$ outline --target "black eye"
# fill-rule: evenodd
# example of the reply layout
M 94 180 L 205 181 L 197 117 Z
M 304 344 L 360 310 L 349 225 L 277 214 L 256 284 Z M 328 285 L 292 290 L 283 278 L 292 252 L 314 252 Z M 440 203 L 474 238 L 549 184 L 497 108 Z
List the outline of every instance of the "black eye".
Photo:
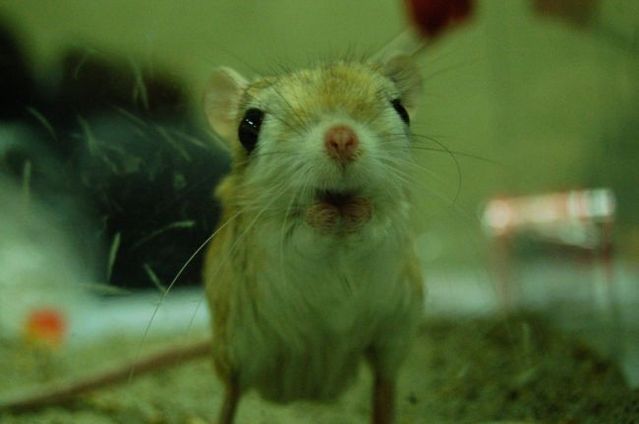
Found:
M 264 116 L 264 112 L 256 108 L 250 108 L 245 113 L 239 125 L 238 132 L 238 136 L 241 143 L 249 153 L 254 149 L 257 144 L 260 127 Z
M 408 113 L 405 108 L 402 104 L 400 99 L 395 99 L 391 101 L 391 103 L 393 107 L 400 117 L 404 123 L 408 125 L 410 121 Z

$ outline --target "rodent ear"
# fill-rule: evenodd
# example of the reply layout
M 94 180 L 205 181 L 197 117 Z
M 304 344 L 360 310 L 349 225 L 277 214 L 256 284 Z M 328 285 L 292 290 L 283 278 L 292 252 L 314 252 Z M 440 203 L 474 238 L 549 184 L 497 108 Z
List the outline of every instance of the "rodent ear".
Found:
M 215 70 L 209 79 L 204 98 L 204 106 L 206 115 L 209 123 L 214 131 L 224 138 L 228 143 L 232 140 L 237 131 L 237 112 L 241 98 L 247 82 L 242 76 L 232 69 L 225 67 L 220 67 Z
M 392 81 L 396 86 L 400 93 L 401 100 L 404 106 L 408 111 L 411 116 L 415 113 L 418 105 L 422 86 L 422 77 L 418 66 L 411 56 L 403 54 L 397 54 L 387 59 L 382 66 L 382 73 Z

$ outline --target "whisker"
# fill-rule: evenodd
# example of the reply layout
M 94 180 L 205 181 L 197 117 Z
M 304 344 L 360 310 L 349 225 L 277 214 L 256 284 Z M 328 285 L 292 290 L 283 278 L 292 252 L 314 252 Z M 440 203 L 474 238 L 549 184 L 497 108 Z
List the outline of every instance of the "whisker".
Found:
M 276 114 L 270 115 L 277 118 L 280 122 L 284 124 L 290 129 L 301 135 L 304 133 L 300 130 L 307 127 L 307 119 L 300 114 L 293 106 L 287 98 L 277 88 L 273 87 L 273 89 L 278 96 L 284 103 L 298 125 L 296 126 L 281 118 Z
M 166 299 L 166 297 L 187 267 L 193 260 L 216 235 L 239 216 L 241 212 L 238 212 L 227 220 L 215 231 L 208 237 L 204 241 L 193 253 L 186 261 L 176 274 L 166 289 L 163 291 L 159 301 L 154 310 L 144 330 L 143 336 L 139 346 L 138 346 L 133 363 L 136 363 L 140 357 L 143 346 L 147 338 L 152 324 L 158 312 L 160 307 Z M 128 381 L 131 382 L 135 373 L 135 369 L 133 366 L 130 371 Z
M 280 249 L 280 269 L 283 279 L 287 282 L 287 275 L 284 271 L 285 269 L 285 265 L 284 261 L 285 257 L 285 248 L 286 234 L 288 231 L 287 225 L 288 223 L 289 215 L 295 202 L 297 198 L 297 194 L 294 194 L 289 202 L 283 217 L 282 224 L 280 232 L 280 243 L 279 241 Z
M 456 155 L 463 156 L 480 160 L 502 166 L 506 166 L 500 162 L 495 159 L 480 155 L 472 153 L 456 150 L 451 149 L 444 145 L 442 141 L 434 137 L 423 134 L 416 133 L 412 133 L 413 143 L 420 143 L 426 140 L 434 143 L 441 147 L 445 152 L 449 152 Z
M 462 69 L 472 64 L 473 65 L 479 63 L 479 58 L 472 61 L 468 60 L 460 61 L 436 70 L 430 73 L 428 73 L 424 76 L 423 83 L 425 84 L 429 82 L 433 79 L 443 74 L 447 74 L 451 71 Z
M 403 178 L 407 185 L 416 184 L 421 189 L 429 194 L 434 196 L 439 200 L 451 206 L 456 212 L 462 215 L 466 218 L 470 218 L 474 222 L 480 222 L 479 218 L 471 214 L 459 207 L 455 200 L 448 198 L 435 190 L 431 187 L 426 186 L 420 181 L 412 179 L 410 174 L 395 166 L 395 164 L 418 166 L 420 166 L 411 161 L 405 161 L 401 159 L 389 159 L 387 158 L 383 160 L 386 164 L 398 178 Z M 440 179 L 438 182 L 444 183 Z
M 237 247 L 239 242 L 246 234 L 250 229 L 257 221 L 261 213 L 267 209 L 268 209 L 269 205 L 266 205 L 253 222 L 248 226 L 246 232 L 239 236 L 235 243 L 232 245 L 223 261 L 219 263 L 219 264 L 215 271 L 216 274 L 221 269 L 223 264 L 230 258 L 235 251 Z M 190 333 L 193 327 L 196 317 L 203 302 L 203 298 L 200 298 L 198 301 L 189 321 L 186 333 Z M 244 212 L 245 211 L 239 210 L 227 223 L 232 219 Z M 272 201 L 276 200 L 276 196 Z M 280 195 L 284 193 L 283 190 Z M 222 229 L 220 228 L 216 233 Z
M 275 92 L 282 100 L 287 106 L 296 120 L 298 125 L 296 126 L 279 116 L 281 114 L 275 113 L 271 113 L 268 109 L 264 109 L 264 111 L 268 117 L 275 119 L 281 123 L 287 128 L 301 136 L 303 133 L 302 128 L 305 128 L 305 123 L 299 115 L 293 108 L 289 101 L 283 96 L 280 91 L 272 87 Z M 249 100 L 256 100 L 258 97 L 248 95 Z
M 505 164 L 495 160 L 478 155 L 454 150 L 448 150 L 440 149 L 424 146 L 412 146 L 413 150 L 429 151 L 436 152 L 449 153 L 458 156 L 474 159 L 494 165 L 505 166 Z
M 446 182 L 431 170 L 413 160 L 408 160 L 395 157 L 393 158 L 389 157 L 387 158 L 383 158 L 384 161 L 391 163 L 396 163 L 400 165 L 410 166 L 419 171 L 425 173 L 432 178 L 437 182 L 443 185 L 446 185 Z
M 274 151 L 270 152 L 264 151 L 260 151 L 258 148 L 252 155 L 255 157 L 259 157 L 276 155 L 280 155 L 291 154 L 290 152 L 286 151 Z
M 454 163 L 458 178 L 457 186 L 456 191 L 453 202 L 454 204 L 457 201 L 461 192 L 462 182 L 462 178 L 461 167 L 457 158 L 453 153 L 446 145 L 435 138 L 427 138 L 431 141 L 435 143 L 447 152 L 450 156 Z
M 253 210 L 264 211 L 274 202 L 272 200 L 276 198 L 275 193 L 279 192 L 278 196 L 280 196 L 286 192 L 287 181 L 283 181 L 278 184 L 271 187 L 268 190 L 260 191 L 256 194 L 254 190 L 251 189 L 251 183 L 245 183 L 238 188 L 239 193 L 240 192 L 246 193 L 246 195 L 238 199 L 237 204 L 245 213 Z M 266 207 L 262 206 L 267 203 Z

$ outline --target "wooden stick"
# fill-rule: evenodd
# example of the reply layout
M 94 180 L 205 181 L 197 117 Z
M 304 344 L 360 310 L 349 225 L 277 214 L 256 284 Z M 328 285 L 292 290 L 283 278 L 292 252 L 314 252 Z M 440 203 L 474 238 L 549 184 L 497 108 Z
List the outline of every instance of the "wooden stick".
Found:
M 167 347 L 162 350 L 144 356 L 133 362 L 125 362 L 108 369 L 99 371 L 84 377 L 49 383 L 17 392 L 5 397 L 0 398 L 0 410 L 7 409 L 34 409 L 54 404 L 66 402 L 79 395 L 85 394 L 89 391 L 124 382 L 128 380 L 132 369 L 136 376 L 183 363 L 211 354 L 211 339 L 206 339 Z

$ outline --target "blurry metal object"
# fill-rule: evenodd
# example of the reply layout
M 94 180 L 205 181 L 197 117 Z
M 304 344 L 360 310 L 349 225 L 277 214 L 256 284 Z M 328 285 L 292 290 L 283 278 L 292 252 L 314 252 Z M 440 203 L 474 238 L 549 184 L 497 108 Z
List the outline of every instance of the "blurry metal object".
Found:
M 489 235 L 495 239 L 497 244 L 495 252 L 498 271 L 498 291 L 506 307 L 511 307 L 514 300 L 509 288 L 511 279 L 509 269 L 511 242 L 516 235 L 525 233 L 538 239 L 559 245 L 577 247 L 599 255 L 606 269 L 606 278 L 608 286 L 612 285 L 612 230 L 616 207 L 614 194 L 608 189 L 593 189 L 591 190 L 579 190 L 535 196 L 509 197 L 500 197 L 490 200 L 485 207 L 482 220 L 485 229 Z
M 483 222 L 489 233 L 501 237 L 505 237 L 517 232 L 530 231 L 538 235 L 561 244 L 568 244 L 591 249 L 603 243 L 609 243 L 608 236 L 608 231 L 614 220 L 615 208 L 615 197 L 610 189 L 593 189 L 591 190 L 579 190 L 535 196 L 511 197 L 496 198 L 489 201 L 484 211 Z M 605 231 L 599 231 L 597 226 L 603 226 Z
M 490 200 L 485 207 L 482 220 L 485 230 L 495 243 L 492 252 L 496 273 L 497 294 L 505 311 L 510 311 L 518 306 L 522 301 L 517 293 L 511 267 L 513 246 L 515 238 L 522 235 L 563 248 L 572 248 L 584 252 L 589 263 L 602 266 L 603 272 L 603 284 L 595 281 L 595 299 L 598 316 L 609 322 L 613 331 L 610 331 L 610 350 L 616 355 L 620 353 L 619 343 L 620 321 L 614 296 L 613 253 L 612 229 L 615 219 L 616 203 L 614 193 L 606 188 L 579 190 L 532 196 L 510 197 L 500 197 Z

